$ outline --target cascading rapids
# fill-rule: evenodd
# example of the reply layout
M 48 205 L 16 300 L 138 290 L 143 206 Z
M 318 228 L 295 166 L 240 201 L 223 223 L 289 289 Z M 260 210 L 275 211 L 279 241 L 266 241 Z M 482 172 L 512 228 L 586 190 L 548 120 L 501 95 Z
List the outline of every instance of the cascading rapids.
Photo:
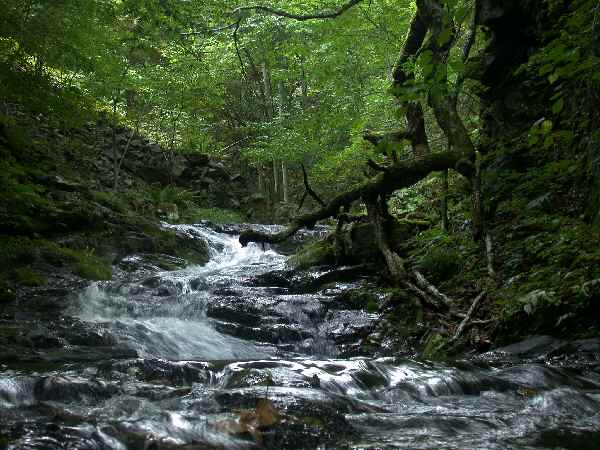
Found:
M 174 360 L 195 359 L 241 359 L 267 357 L 273 352 L 272 348 L 253 344 L 221 333 L 214 329 L 204 312 L 206 303 L 210 301 L 213 290 L 267 271 L 283 267 L 284 257 L 269 249 L 265 250 L 254 244 L 243 247 L 239 244 L 237 236 L 225 235 L 201 226 L 185 225 L 165 225 L 187 235 L 193 239 L 205 239 L 209 246 L 211 259 L 205 266 L 191 266 L 183 270 L 171 272 L 160 272 L 140 283 L 94 283 L 81 294 L 77 316 L 82 320 L 101 324 L 122 343 L 136 350 L 141 357 L 156 357 Z M 153 289 L 158 284 L 162 290 Z

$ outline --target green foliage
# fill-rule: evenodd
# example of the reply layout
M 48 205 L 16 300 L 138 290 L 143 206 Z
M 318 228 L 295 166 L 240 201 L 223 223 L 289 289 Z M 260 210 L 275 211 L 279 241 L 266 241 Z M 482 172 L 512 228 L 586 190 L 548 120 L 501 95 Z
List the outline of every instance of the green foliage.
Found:
M 173 185 L 169 185 L 165 187 L 150 191 L 149 195 L 155 205 L 168 204 L 174 204 L 183 209 L 189 206 L 194 201 L 194 192 Z
M 29 287 L 38 287 L 45 286 L 47 282 L 46 278 L 45 278 L 30 267 L 25 266 L 12 270 L 12 276 L 13 280 L 16 284 Z
M 42 286 L 46 284 L 46 280 L 40 273 L 40 267 L 49 264 L 56 267 L 64 267 L 69 268 L 75 273 L 83 278 L 94 280 L 100 280 L 111 279 L 112 271 L 108 263 L 94 254 L 93 250 L 66 247 L 45 239 L 32 239 L 24 237 L 1 237 L 0 242 L 0 266 L 2 270 L 0 278 L 4 277 L 9 280 L 19 285 L 30 286 Z
M 321 265 L 329 265 L 335 263 L 335 253 L 334 246 L 331 242 L 324 240 L 312 242 L 304 246 L 295 254 L 288 259 L 287 263 L 288 265 L 297 269 L 302 270 Z
M 11 440 L 6 436 L 2 434 L 0 434 L 0 450 L 4 450 L 9 447 L 7 446 L 9 445 Z
M 431 228 L 416 236 L 411 245 L 412 249 L 410 256 L 410 262 L 435 283 L 439 283 L 447 281 L 458 275 L 462 275 L 466 271 L 468 266 L 467 261 L 470 255 L 475 252 L 477 247 L 470 237 L 461 233 L 446 234 L 438 228 Z
M 209 208 L 193 207 L 185 211 L 185 212 L 181 218 L 181 222 L 188 223 L 198 223 L 203 220 L 206 220 L 217 223 L 242 223 L 247 221 L 247 218 L 240 213 L 235 211 L 213 207 Z
M 121 193 L 117 193 L 113 191 L 95 191 L 91 193 L 95 201 L 102 205 L 117 211 L 122 214 L 126 214 L 130 211 L 130 207 L 125 194 Z
M 419 259 L 418 264 L 419 268 L 429 275 L 433 279 L 437 281 L 444 281 L 459 273 L 462 267 L 462 256 L 455 250 L 448 250 L 442 247 L 433 247 Z
M 110 280 L 112 277 L 112 271 L 109 265 L 94 255 L 90 252 L 84 252 L 76 256 L 77 260 L 73 267 L 74 273 L 75 273 L 85 279 L 92 280 Z

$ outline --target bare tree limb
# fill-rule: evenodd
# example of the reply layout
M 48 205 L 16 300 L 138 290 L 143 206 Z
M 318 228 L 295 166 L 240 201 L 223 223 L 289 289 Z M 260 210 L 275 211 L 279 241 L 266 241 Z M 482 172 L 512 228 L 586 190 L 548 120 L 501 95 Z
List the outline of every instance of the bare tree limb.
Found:
M 419 271 L 415 270 L 413 274 L 417 283 L 420 287 L 428 292 L 442 303 L 448 308 L 451 306 L 452 300 L 444 294 L 439 291 L 436 287 L 427 281 L 427 280 Z
M 183 36 L 202 35 L 210 33 L 217 33 L 223 31 L 224 31 L 235 28 L 238 26 L 238 21 L 235 22 L 224 26 L 213 28 L 206 28 L 202 30 L 189 32 L 184 32 L 180 34 Z
M 300 211 L 303 205 L 305 200 L 308 195 L 308 192 L 305 190 L 298 205 L 298 211 Z
M 309 185 L 307 173 L 304 164 L 301 164 L 302 171 L 303 175 L 303 180 L 306 191 L 306 193 L 312 197 L 315 201 L 323 207 L 325 207 L 326 206 L 324 201 L 319 197 Z
M 246 245 L 250 242 L 258 242 L 273 243 L 280 242 L 288 238 L 304 227 L 311 228 L 319 221 L 331 217 L 337 216 L 342 206 L 347 206 L 364 197 L 368 198 L 377 195 L 388 195 L 401 188 L 411 186 L 432 172 L 451 168 L 468 177 L 471 164 L 463 164 L 472 156 L 468 153 L 463 153 L 456 151 L 447 151 L 424 156 L 418 159 L 402 160 L 388 168 L 388 172 L 381 172 L 372 178 L 365 181 L 353 189 L 338 195 L 320 209 L 311 213 L 299 216 L 292 220 L 286 229 L 278 233 L 270 234 L 248 230 L 243 232 L 239 237 L 241 245 Z
M 243 78 L 247 80 L 245 65 L 241 56 L 240 49 L 239 51 L 238 33 L 241 21 L 241 19 L 240 19 L 236 22 L 233 34 L 234 45 L 235 47 L 236 53 L 240 66 L 241 73 Z
M 496 272 L 494 268 L 494 254 L 492 237 L 488 230 L 485 235 L 486 256 L 487 258 L 487 267 L 489 276 L 494 279 L 496 278 Z
M 401 280 L 407 280 L 407 275 L 402 258 L 390 247 L 387 234 L 385 231 L 385 223 L 389 215 L 387 207 L 386 199 L 384 195 L 376 195 L 365 198 L 368 216 L 374 228 L 374 237 L 380 252 L 383 256 L 391 279 L 394 285 L 398 285 Z
M 454 341 L 458 339 L 463 332 L 466 326 L 471 319 L 475 312 L 482 298 L 486 295 L 486 291 L 484 290 L 474 299 L 465 317 L 458 327 L 453 337 Z
M 484 290 L 475 298 L 470 307 L 464 318 L 457 328 L 453 336 L 450 340 L 446 341 L 437 347 L 435 351 L 436 352 L 446 347 L 450 346 L 458 340 L 471 320 L 482 298 L 486 295 L 486 291 Z
M 428 307 L 436 311 L 441 311 L 445 310 L 444 304 L 441 304 L 435 299 L 409 281 L 408 280 L 405 284 L 410 290 L 417 294 L 421 301 L 423 305 Z
M 220 149 L 219 152 L 223 152 L 237 145 L 250 139 L 252 138 L 249 136 L 247 136 L 232 143 Z
M 472 47 L 475 42 L 477 27 L 477 23 L 480 6 L 480 0 L 475 0 L 475 5 L 472 18 L 472 21 L 463 45 L 461 57 L 462 63 L 466 63 L 469 57 Z M 464 71 L 460 71 L 458 74 L 451 97 L 451 102 L 453 103 L 453 107 L 457 108 L 458 98 L 466 77 Z
M 263 14 L 280 16 L 300 21 L 330 19 L 334 19 L 340 16 L 350 9 L 363 1 L 364 0 L 351 0 L 337 10 L 324 12 L 320 12 L 309 14 L 295 14 L 282 10 L 263 5 L 255 5 L 240 7 L 233 10 L 231 14 L 237 17 L 241 17 L 241 13 L 245 11 L 254 11 Z
M 319 12 L 308 14 L 296 14 L 264 5 L 254 5 L 238 7 L 229 13 L 236 18 L 236 22 L 226 25 L 214 28 L 205 28 L 201 30 L 181 33 L 181 36 L 185 36 L 202 35 L 210 33 L 216 33 L 239 28 L 241 22 L 244 18 L 242 13 L 246 11 L 254 11 L 261 14 L 278 16 L 292 19 L 300 21 L 317 20 L 334 19 L 342 15 L 350 9 L 364 0 L 351 0 L 338 9 L 333 11 Z

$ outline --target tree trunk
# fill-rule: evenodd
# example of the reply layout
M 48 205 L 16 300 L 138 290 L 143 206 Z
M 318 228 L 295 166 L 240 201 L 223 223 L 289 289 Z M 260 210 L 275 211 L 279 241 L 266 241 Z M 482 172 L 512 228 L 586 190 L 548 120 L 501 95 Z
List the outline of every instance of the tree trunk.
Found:
M 483 221 L 482 204 L 481 181 L 481 156 L 479 152 L 476 152 L 475 165 L 475 173 L 472 179 L 472 229 L 473 239 L 476 241 L 481 241 L 484 234 L 483 226 L 484 227 Z
M 283 81 L 280 80 L 278 84 L 278 108 L 279 122 L 281 127 L 283 127 L 284 117 L 286 106 L 285 91 Z M 281 189 L 283 197 L 283 202 L 286 203 L 289 201 L 288 194 L 288 186 L 287 167 L 286 163 L 282 159 L 281 164 Z
M 471 176 L 470 165 L 462 164 L 470 155 L 454 151 L 447 151 L 440 153 L 434 153 L 419 159 L 400 160 L 395 164 L 354 188 L 336 196 L 321 208 L 311 213 L 305 214 L 294 218 L 287 228 L 279 233 L 271 234 L 248 230 L 243 232 L 239 238 L 243 246 L 250 242 L 278 243 L 285 240 L 303 227 L 312 228 L 320 220 L 337 216 L 341 207 L 350 205 L 362 198 L 372 198 L 378 195 L 386 196 L 399 189 L 411 186 L 431 173 L 444 170 L 448 168 L 452 168 L 465 176 Z
M 373 224 L 374 228 L 375 239 L 379 250 L 383 256 L 392 282 L 395 286 L 399 285 L 402 280 L 407 279 L 407 275 L 404 266 L 404 262 L 396 252 L 390 247 L 386 230 L 386 223 L 388 219 L 387 205 L 384 196 L 377 196 L 366 200 L 367 210 L 370 222 Z
M 266 61 L 262 61 L 261 66 L 262 78 L 263 84 L 265 101 L 264 108 L 264 115 L 266 120 L 269 121 L 273 118 L 273 105 L 272 97 L 271 82 L 268 67 Z
M 447 169 L 442 172 L 442 195 L 440 211 L 441 219 L 441 226 L 443 232 L 447 233 L 449 228 L 448 223 L 448 171 Z
M 282 184 L 283 202 L 288 204 L 289 200 L 288 183 L 287 168 L 287 164 L 283 161 L 281 162 Z
M 301 58 L 300 63 L 300 70 L 301 68 L 300 76 L 301 98 L 301 106 L 304 110 L 308 105 L 308 90 L 305 70 L 304 65 L 304 60 L 305 59 Z
M 273 171 L 273 183 L 274 203 L 278 200 L 279 187 L 278 184 L 278 165 L 276 160 L 274 159 L 272 163 Z
M 113 99 L 113 109 L 112 138 L 112 146 L 113 168 L 113 191 L 117 191 L 118 187 L 119 175 L 119 162 L 117 145 L 116 132 L 116 122 L 117 100 L 116 95 Z
M 411 160 L 395 159 L 392 165 L 378 167 L 378 174 L 355 188 L 337 196 L 319 210 L 295 218 L 285 230 L 272 235 L 249 230 L 241 234 L 240 241 L 244 246 L 249 242 L 279 242 L 288 238 L 302 227 L 312 228 L 318 220 L 337 216 L 341 206 L 349 206 L 360 198 L 365 199 L 383 198 L 398 189 L 412 185 L 433 171 L 440 171 L 452 168 L 472 181 L 475 187 L 473 206 L 474 230 L 481 230 L 481 200 L 480 177 L 480 164 L 473 162 L 476 158 L 474 145 L 457 110 L 448 86 L 447 71 L 448 54 L 454 39 L 454 25 L 452 17 L 440 0 L 417 0 L 418 10 L 411 24 L 410 31 L 394 72 L 393 93 L 406 109 L 407 130 L 397 134 L 410 140 L 415 158 Z M 425 80 L 429 87 L 428 102 L 433 110 L 437 122 L 448 140 L 449 151 L 431 155 L 424 125 L 423 109 L 420 103 L 406 102 L 403 98 L 404 85 L 415 77 L 413 72 L 406 71 L 407 63 L 422 51 L 431 51 L 432 70 Z M 393 278 L 397 278 L 400 273 L 395 257 L 382 248 Z M 379 213 L 370 205 L 372 219 L 377 222 Z

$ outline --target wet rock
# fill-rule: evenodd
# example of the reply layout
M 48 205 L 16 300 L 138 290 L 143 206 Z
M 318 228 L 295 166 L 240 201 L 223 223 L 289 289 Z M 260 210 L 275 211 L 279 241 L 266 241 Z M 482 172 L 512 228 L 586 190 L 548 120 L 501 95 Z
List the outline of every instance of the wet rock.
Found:
M 234 320 L 239 323 L 248 326 L 256 326 L 260 324 L 260 314 L 258 310 L 254 308 L 251 308 L 247 305 L 236 307 L 220 302 L 217 304 L 210 304 L 207 308 L 206 313 L 208 317 L 225 320 Z
M 163 279 L 159 276 L 153 276 L 149 278 L 148 278 L 140 283 L 144 286 L 150 288 L 155 289 L 159 287 L 163 281 Z
M 368 334 L 379 317 L 379 314 L 373 314 L 362 311 L 338 310 L 328 312 L 321 329 L 326 335 L 331 337 L 337 343 L 342 343 L 363 338 Z
M 309 276 L 302 277 L 295 277 L 291 291 L 294 292 L 303 293 L 316 292 L 326 285 L 334 283 L 356 281 L 369 275 L 372 267 L 365 265 L 356 266 L 342 267 L 329 270 L 316 274 L 306 274 Z
M 46 401 L 50 400 L 59 401 L 63 403 L 72 402 L 83 402 L 93 400 L 99 400 L 108 398 L 120 392 L 117 387 L 106 383 L 77 380 L 61 376 L 51 376 L 39 380 L 34 387 L 34 395 L 37 400 Z
M 273 287 L 277 287 L 288 288 L 292 286 L 292 280 L 291 280 L 294 275 L 294 271 L 278 270 L 280 271 L 274 271 L 259 275 L 249 280 L 249 284 L 256 286 Z
M 205 279 L 201 278 L 196 278 L 192 280 L 189 283 L 190 288 L 195 291 L 208 290 L 209 286 Z
M 35 348 L 45 349 L 57 347 L 62 347 L 62 342 L 55 333 L 51 331 L 44 327 L 40 326 L 26 334 L 26 338 Z
M 340 293 L 336 295 L 332 301 L 327 303 L 328 309 L 351 309 L 355 310 L 360 309 L 366 309 L 370 310 L 373 305 L 376 309 L 384 298 L 384 294 L 379 291 L 376 286 L 370 284 L 366 284 L 355 288 L 350 288 L 347 286 L 343 286 Z
M 275 344 L 297 342 L 310 337 L 310 333 L 299 325 L 295 324 L 288 324 L 282 323 L 268 324 L 264 323 L 259 327 L 254 327 L 244 326 L 239 324 L 226 322 L 217 322 L 214 327 L 219 331 L 239 338 L 261 342 L 267 342 Z
M 514 344 L 493 350 L 493 353 L 521 358 L 539 358 L 544 357 L 564 345 L 564 341 L 549 336 L 545 336 L 535 336 Z
M 287 264 L 295 269 L 304 270 L 314 267 L 321 266 L 333 266 L 336 262 L 336 251 L 333 243 L 327 240 L 322 240 L 311 243 L 305 246 L 299 251 L 288 259 Z
M 181 385 L 190 385 L 193 383 L 208 383 L 214 378 L 212 369 L 208 363 L 185 361 L 180 362 L 155 359 L 139 359 L 119 362 L 107 362 L 99 366 L 99 373 L 110 379 L 115 378 L 114 374 L 127 375 L 132 376 L 139 380 L 147 382 L 158 382 L 176 386 Z
M 64 348 L 50 352 L 41 353 L 35 356 L 33 360 L 41 360 L 52 363 L 75 363 L 94 362 L 113 359 L 129 359 L 138 357 L 137 352 L 130 348 L 116 345 L 103 347 L 73 346 L 68 348 Z M 31 358 L 24 358 L 23 361 L 31 361 Z

